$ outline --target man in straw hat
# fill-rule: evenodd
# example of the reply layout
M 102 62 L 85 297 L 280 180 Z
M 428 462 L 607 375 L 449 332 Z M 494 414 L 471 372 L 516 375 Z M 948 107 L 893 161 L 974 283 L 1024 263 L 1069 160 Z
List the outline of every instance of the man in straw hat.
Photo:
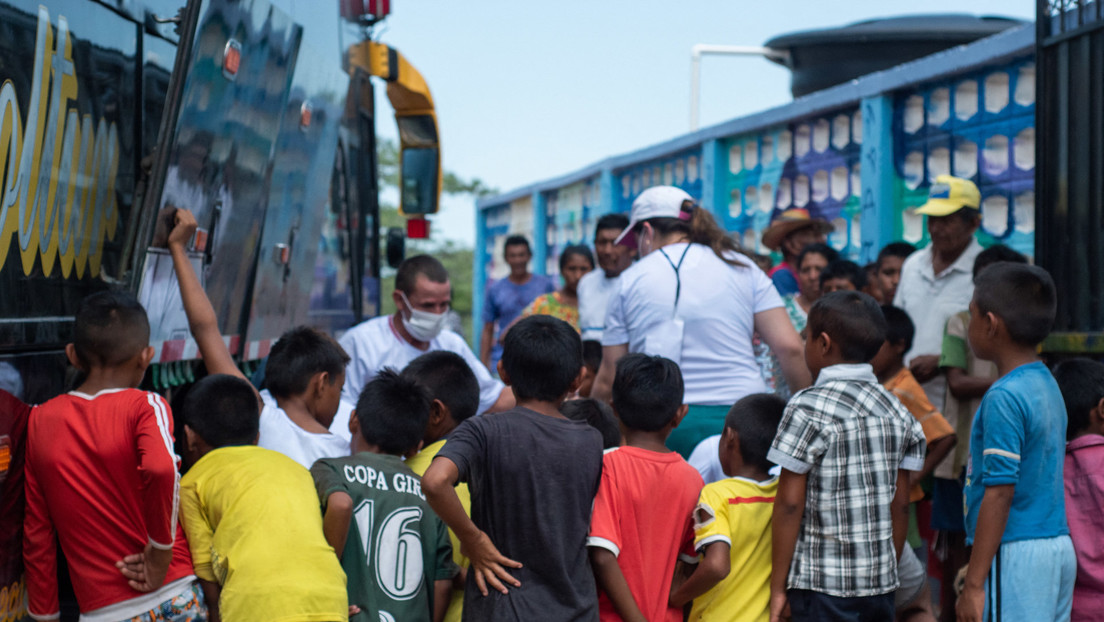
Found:
M 827 235 L 833 228 L 826 220 L 811 217 L 807 209 L 787 209 L 780 213 L 762 233 L 762 244 L 771 250 L 781 252 L 784 260 L 768 273 L 780 295 L 784 296 L 797 293 L 798 289 L 796 262 L 802 249 L 811 243 L 824 243 Z

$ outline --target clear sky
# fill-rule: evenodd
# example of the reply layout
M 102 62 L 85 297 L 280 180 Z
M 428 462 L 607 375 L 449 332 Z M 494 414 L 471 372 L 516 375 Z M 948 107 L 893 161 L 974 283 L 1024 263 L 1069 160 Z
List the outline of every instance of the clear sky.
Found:
M 837 26 L 873 18 L 922 13 L 965 13 L 1034 19 L 1035 0 L 774 0 L 766 3 L 743 0 L 684 0 L 680 2 L 645 0 L 561 0 L 555 3 L 526 0 L 392 0 L 392 15 L 377 29 L 377 38 L 401 51 L 428 80 L 437 108 L 445 168 L 465 177 L 478 177 L 501 192 L 576 170 L 612 155 L 629 152 L 684 134 L 689 130 L 690 49 L 694 44 L 759 45 L 778 34 Z M 791 101 L 788 70 L 764 59 L 709 56 L 703 58 L 700 123 L 704 127 Z M 474 200 L 448 197 L 435 220 L 433 237 L 446 237 L 472 245 L 475 235 Z M 377 90 L 378 134 L 394 138 L 397 134 L 382 87 Z

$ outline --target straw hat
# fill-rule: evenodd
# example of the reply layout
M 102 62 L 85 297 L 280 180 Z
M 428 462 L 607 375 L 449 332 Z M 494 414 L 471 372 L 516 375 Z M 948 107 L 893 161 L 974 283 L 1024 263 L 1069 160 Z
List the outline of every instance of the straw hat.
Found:
M 822 219 L 811 217 L 807 209 L 793 208 L 781 212 L 762 233 L 762 244 L 771 250 L 778 251 L 784 239 L 791 234 L 804 228 L 814 228 L 818 234 L 826 234 L 833 230 L 831 224 Z

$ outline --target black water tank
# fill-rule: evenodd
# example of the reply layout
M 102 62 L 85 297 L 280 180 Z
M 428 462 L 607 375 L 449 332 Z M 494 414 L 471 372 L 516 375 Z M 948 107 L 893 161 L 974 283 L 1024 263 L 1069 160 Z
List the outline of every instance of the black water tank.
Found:
M 795 98 L 874 72 L 882 70 L 956 46 L 967 43 L 1028 23 L 1014 18 L 957 14 L 938 14 L 893 17 L 863 21 L 842 27 L 805 31 L 778 36 L 764 43 L 766 47 L 790 52 L 789 62 L 776 61 L 792 69 L 791 91 Z

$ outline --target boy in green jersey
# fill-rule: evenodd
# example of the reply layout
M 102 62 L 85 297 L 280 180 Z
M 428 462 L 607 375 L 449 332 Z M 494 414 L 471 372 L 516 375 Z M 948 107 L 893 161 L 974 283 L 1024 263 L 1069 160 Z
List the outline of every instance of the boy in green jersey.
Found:
M 324 511 L 324 531 L 328 542 L 335 548 L 346 573 L 350 607 L 360 610 L 349 620 L 379 622 L 442 620 L 449 601 L 449 591 L 456 569 L 445 524 L 433 513 L 422 495 L 420 478 L 402 461 L 418 451 L 428 421 L 431 400 L 425 387 L 386 368 L 363 388 L 350 423 L 354 456 L 318 460 L 311 469 Z

